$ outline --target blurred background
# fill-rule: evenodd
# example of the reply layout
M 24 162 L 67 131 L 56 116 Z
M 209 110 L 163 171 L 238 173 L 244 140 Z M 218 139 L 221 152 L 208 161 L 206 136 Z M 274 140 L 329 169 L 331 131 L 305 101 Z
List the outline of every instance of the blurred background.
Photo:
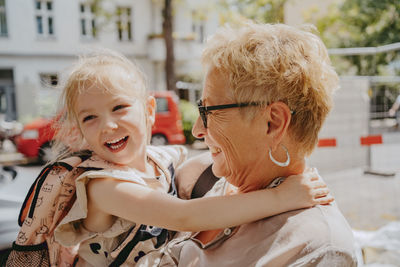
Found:
M 335 106 L 321 131 L 318 146 L 308 161 L 308 165 L 317 167 L 333 192 L 340 208 L 352 227 L 360 249 L 360 266 L 400 266 L 400 96 L 400 0 L 174 0 L 0 0 L 0 163 L 3 167 L 0 177 L 0 250 L 7 248 L 16 235 L 16 218 L 19 207 L 30 185 L 40 170 L 40 164 L 51 158 L 51 141 L 54 134 L 51 130 L 52 119 L 56 116 L 58 96 L 64 75 L 79 55 L 97 47 L 104 47 L 116 50 L 138 63 L 148 77 L 149 88 L 156 97 L 158 106 L 156 124 L 153 130 L 152 144 L 186 144 L 191 156 L 205 151 L 205 146 L 191 135 L 191 128 L 198 115 L 195 102 L 201 95 L 203 73 L 200 57 L 206 39 L 224 24 L 239 25 L 249 19 L 264 23 L 283 23 L 301 27 L 311 23 L 328 48 L 331 59 L 340 77 L 341 89 L 335 94 Z

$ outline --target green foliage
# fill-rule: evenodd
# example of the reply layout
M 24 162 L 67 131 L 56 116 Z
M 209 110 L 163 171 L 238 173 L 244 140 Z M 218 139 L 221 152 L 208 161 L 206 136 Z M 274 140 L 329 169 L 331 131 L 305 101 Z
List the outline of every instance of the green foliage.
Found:
M 232 14 L 225 14 L 226 17 L 231 18 L 235 16 L 231 13 L 237 13 L 235 14 L 246 18 L 254 20 L 258 22 L 267 23 L 275 23 L 284 22 L 284 5 L 289 0 L 220 0 L 220 5 L 226 12 Z
M 181 113 L 183 128 L 184 134 L 186 138 L 186 142 L 191 145 L 196 139 L 192 134 L 191 132 L 194 124 L 199 116 L 197 107 L 195 105 L 188 101 L 184 100 L 180 100 L 179 105 L 179 109 Z
M 396 0 L 339 0 L 330 6 L 328 14 L 322 18 L 314 17 L 318 13 L 310 11 L 308 22 L 315 23 L 325 44 L 330 48 L 359 47 L 375 47 L 393 43 L 400 42 L 400 1 Z M 237 17 L 252 19 L 259 22 L 268 23 L 284 22 L 284 7 L 288 0 L 220 0 L 219 3 L 223 10 L 222 17 L 224 22 L 238 21 Z M 389 63 L 400 59 L 399 52 L 393 51 L 394 52 L 382 53 L 376 55 L 335 56 L 332 59 L 335 66 L 339 73 L 344 74 L 372 75 L 387 74 L 388 70 L 387 66 Z
M 317 26 L 322 35 L 324 41 L 328 47 L 375 47 L 393 43 L 400 42 L 400 1 L 388 0 L 346 0 L 340 5 L 331 7 L 329 15 L 318 20 Z M 382 67 L 395 60 L 399 60 L 399 53 L 396 51 L 386 53 L 381 53 L 376 55 L 350 56 L 345 58 L 351 65 L 356 67 L 356 74 L 361 75 L 375 75 L 379 74 L 383 71 Z

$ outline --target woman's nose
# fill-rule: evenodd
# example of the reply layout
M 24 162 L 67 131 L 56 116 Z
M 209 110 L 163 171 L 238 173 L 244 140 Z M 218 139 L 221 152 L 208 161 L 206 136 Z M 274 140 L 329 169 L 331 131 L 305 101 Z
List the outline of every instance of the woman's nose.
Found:
M 196 121 L 194 125 L 193 124 L 192 132 L 193 136 L 197 138 L 203 138 L 205 134 L 206 130 L 202 121 L 200 117 L 201 116 L 199 116 Z

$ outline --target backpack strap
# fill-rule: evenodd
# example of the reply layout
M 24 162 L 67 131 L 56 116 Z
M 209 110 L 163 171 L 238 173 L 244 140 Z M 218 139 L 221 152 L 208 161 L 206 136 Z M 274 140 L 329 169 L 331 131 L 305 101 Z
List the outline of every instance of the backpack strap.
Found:
M 23 203 L 19 214 L 18 221 L 19 226 L 22 226 L 23 223 L 26 217 L 26 216 L 30 216 L 32 219 L 34 207 L 36 206 L 36 204 L 37 198 L 40 191 L 40 188 L 44 181 L 44 180 L 47 176 L 51 170 L 53 166 L 53 164 L 49 164 L 51 165 L 46 165 L 39 174 L 35 181 L 34 182 L 31 186 L 25 199 Z M 28 208 L 29 210 L 29 215 L 28 212 Z
M 88 150 L 83 150 L 70 154 L 59 161 L 46 165 L 39 174 L 34 182 L 31 186 L 22 205 L 18 218 L 18 223 L 21 227 L 26 217 L 31 218 L 33 217 L 34 210 L 36 206 L 38 197 L 43 184 L 45 182 L 46 178 L 52 170 L 56 167 L 63 167 L 69 171 L 72 171 L 74 167 L 67 163 L 61 160 L 72 157 L 79 157 L 82 162 L 88 159 L 92 154 L 92 152 Z
M 212 171 L 212 163 L 210 166 L 206 168 L 200 176 L 192 189 L 191 198 L 192 199 L 203 197 L 214 185 L 219 179 L 219 178 L 214 175 Z

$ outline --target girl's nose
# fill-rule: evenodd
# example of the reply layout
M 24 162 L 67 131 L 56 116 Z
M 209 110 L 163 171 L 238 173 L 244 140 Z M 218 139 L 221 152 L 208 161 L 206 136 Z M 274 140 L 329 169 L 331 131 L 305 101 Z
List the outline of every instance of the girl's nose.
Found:
M 202 121 L 200 117 L 201 116 L 199 116 L 196 121 L 194 125 L 193 124 L 192 132 L 193 136 L 195 136 L 197 138 L 203 138 L 205 134 L 206 130 Z
M 112 131 L 118 128 L 118 124 L 113 120 L 112 119 L 108 119 L 104 121 L 104 124 L 103 131 L 106 132 Z

